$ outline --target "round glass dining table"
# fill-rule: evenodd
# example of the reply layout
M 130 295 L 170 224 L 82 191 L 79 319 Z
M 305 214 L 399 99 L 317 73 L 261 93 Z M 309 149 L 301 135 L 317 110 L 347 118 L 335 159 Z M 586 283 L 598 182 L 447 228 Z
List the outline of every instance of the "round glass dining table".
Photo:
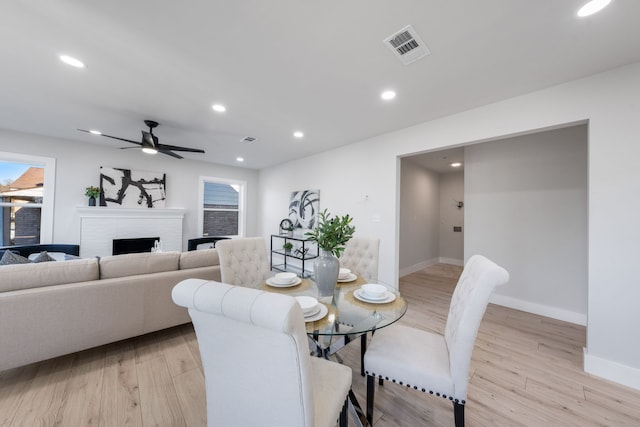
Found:
M 299 284 L 286 286 L 269 284 L 269 280 L 261 285 L 261 289 L 293 296 L 311 296 L 317 298 L 322 305 L 321 311 L 314 316 L 305 317 L 307 334 L 314 339 L 325 356 L 333 354 L 354 338 L 387 326 L 399 320 L 407 312 L 407 303 L 397 290 L 387 285 L 387 297 L 380 300 L 367 300 L 360 292 L 360 287 L 367 282 L 362 278 L 358 277 L 354 280 L 349 282 L 338 282 L 333 296 L 323 297 L 319 295 L 318 289 L 314 281 L 308 278 L 300 279 Z M 335 338 L 347 338 L 342 340 L 331 340 Z

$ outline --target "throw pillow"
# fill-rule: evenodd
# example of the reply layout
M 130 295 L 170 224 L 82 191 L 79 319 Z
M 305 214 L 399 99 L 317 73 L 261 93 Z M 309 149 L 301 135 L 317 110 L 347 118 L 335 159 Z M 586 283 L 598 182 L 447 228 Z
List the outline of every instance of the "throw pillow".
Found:
M 55 261 L 55 259 L 48 254 L 47 251 L 43 251 L 33 258 L 32 262 L 35 263 L 46 262 Z
M 4 265 L 21 264 L 30 263 L 30 261 L 26 258 L 19 255 L 9 250 L 5 250 L 4 254 L 0 260 L 0 265 Z

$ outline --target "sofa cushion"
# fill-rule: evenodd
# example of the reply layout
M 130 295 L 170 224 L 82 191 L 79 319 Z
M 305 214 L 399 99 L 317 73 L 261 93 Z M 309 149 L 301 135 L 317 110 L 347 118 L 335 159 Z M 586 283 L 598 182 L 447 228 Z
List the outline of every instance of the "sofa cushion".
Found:
M 180 256 L 179 266 L 181 270 L 204 267 L 214 266 L 219 265 L 219 258 L 217 249 L 207 249 L 203 250 L 186 252 L 182 252 Z
M 99 264 L 100 266 L 100 279 L 106 279 L 169 271 L 178 270 L 179 264 L 180 252 L 168 252 L 150 253 L 139 253 L 110 256 L 100 258 Z
M 26 258 L 18 254 L 8 250 L 4 252 L 4 253 L 0 261 L 0 265 L 5 265 L 23 264 L 27 264 L 31 262 Z
M 35 288 L 54 285 L 95 280 L 99 278 L 98 261 L 95 257 L 90 259 L 82 259 L 65 262 L 51 262 L 34 264 L 34 263 L 15 265 L 8 265 L 1 268 L 0 292 L 4 292 L 23 289 Z

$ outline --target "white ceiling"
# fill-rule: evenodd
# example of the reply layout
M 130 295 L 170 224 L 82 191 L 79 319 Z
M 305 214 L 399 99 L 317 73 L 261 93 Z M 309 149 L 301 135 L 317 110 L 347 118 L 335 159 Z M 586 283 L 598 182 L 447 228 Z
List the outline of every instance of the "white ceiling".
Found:
M 457 148 L 445 149 L 427 153 L 414 155 L 406 157 L 406 160 L 437 173 L 447 173 L 463 171 L 464 169 L 464 147 L 459 147 Z M 459 163 L 462 165 L 454 168 L 450 165 L 453 163 Z
M 144 119 L 154 119 L 162 124 L 155 132 L 162 143 L 205 149 L 207 154 L 185 154 L 189 158 L 234 165 L 237 155 L 247 159 L 242 167 L 263 168 L 384 133 L 640 60 L 640 0 L 616 0 L 597 16 L 579 19 L 574 15 L 585 0 L 397 0 L 392 2 L 379 0 L 320 1 L 300 0 L 173 1 L 161 0 L 24 0 L 3 2 L 0 15 L 0 49 L 2 56 L 0 87 L 0 127 L 78 141 L 121 147 L 128 143 L 78 132 L 76 128 L 93 129 L 125 138 L 139 140 Z M 410 23 L 431 50 L 431 55 L 405 67 L 381 41 Z M 73 55 L 87 63 L 87 69 L 74 69 L 58 61 L 59 54 Z M 389 103 L 378 98 L 381 90 L 393 87 L 399 96 Z M 213 113 L 211 106 L 216 101 L 228 107 L 225 114 Z M 247 135 L 259 139 L 252 146 L 238 142 Z M 296 141 L 291 132 L 300 129 L 306 136 Z

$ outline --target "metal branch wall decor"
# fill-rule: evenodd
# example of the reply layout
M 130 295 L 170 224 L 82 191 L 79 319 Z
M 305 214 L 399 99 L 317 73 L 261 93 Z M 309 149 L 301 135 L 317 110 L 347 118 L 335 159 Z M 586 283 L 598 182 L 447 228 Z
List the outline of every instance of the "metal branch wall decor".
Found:
M 100 167 L 100 206 L 106 206 L 156 208 L 164 208 L 166 197 L 166 174 L 156 172 L 134 171 L 128 169 Z
M 317 217 L 319 210 L 320 190 L 305 190 L 303 191 L 295 191 L 291 193 L 289 205 L 289 218 L 293 223 L 295 228 L 311 229 L 315 227 L 317 222 Z

